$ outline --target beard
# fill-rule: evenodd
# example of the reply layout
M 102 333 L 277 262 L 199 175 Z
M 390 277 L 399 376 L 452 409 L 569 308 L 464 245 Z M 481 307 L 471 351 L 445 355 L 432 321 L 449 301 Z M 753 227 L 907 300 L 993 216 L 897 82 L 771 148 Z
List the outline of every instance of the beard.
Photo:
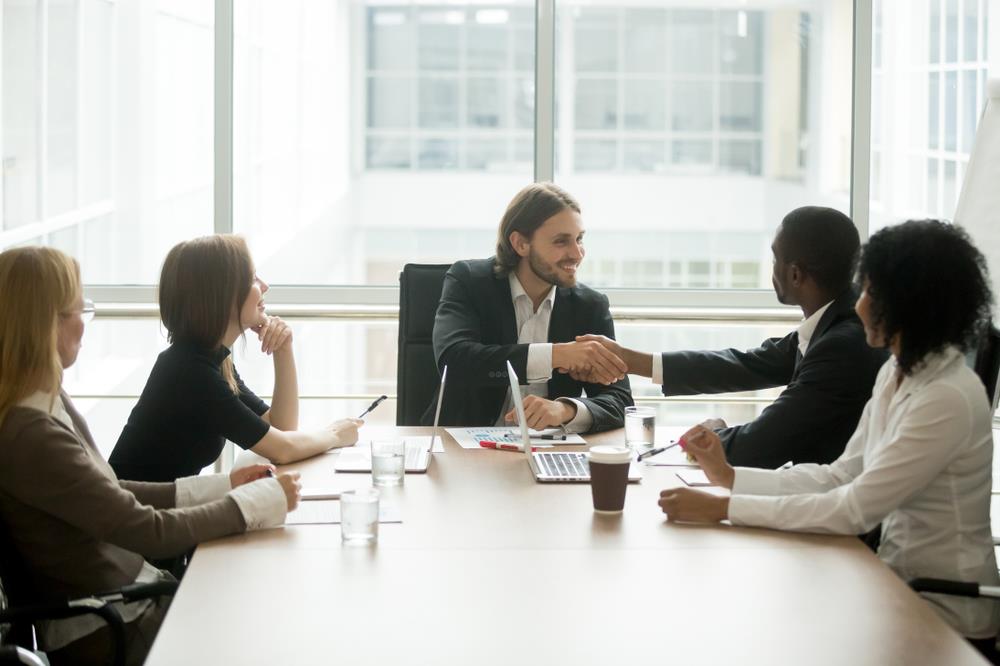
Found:
M 546 262 L 537 255 L 532 248 L 529 252 L 529 266 L 535 275 L 542 280 L 550 284 L 565 288 L 570 288 L 576 286 L 576 275 L 564 276 L 559 274 L 556 264 L 551 264 Z

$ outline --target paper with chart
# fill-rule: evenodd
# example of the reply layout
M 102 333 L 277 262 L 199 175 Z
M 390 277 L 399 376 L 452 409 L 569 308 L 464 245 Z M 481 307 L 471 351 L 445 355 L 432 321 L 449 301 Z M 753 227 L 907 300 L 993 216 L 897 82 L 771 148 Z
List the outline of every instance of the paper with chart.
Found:
M 479 441 L 487 441 L 499 443 L 521 444 L 521 435 L 519 429 L 507 427 L 474 427 L 470 428 L 446 428 L 447 431 L 463 449 L 481 449 Z M 579 434 L 566 434 L 559 427 L 542 430 L 529 429 L 529 435 L 532 446 L 581 445 L 586 445 L 586 441 Z M 549 439 L 548 437 L 558 438 L 565 435 L 565 439 Z

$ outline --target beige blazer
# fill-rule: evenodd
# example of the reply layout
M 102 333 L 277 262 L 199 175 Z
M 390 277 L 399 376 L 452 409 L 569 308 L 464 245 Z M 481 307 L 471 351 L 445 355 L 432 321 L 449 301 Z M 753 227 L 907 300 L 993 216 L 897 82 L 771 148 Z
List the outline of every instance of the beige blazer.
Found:
M 178 555 L 202 541 L 244 531 L 246 524 L 235 501 L 228 497 L 190 508 L 175 508 L 175 483 L 148 483 L 118 480 L 95 446 L 87 424 L 64 393 L 61 397 L 75 427 L 71 430 L 58 419 L 42 411 L 24 407 L 12 408 L 0 426 L 0 516 L 29 570 L 34 588 L 44 597 L 77 596 L 112 589 L 134 582 L 145 558 L 162 558 Z

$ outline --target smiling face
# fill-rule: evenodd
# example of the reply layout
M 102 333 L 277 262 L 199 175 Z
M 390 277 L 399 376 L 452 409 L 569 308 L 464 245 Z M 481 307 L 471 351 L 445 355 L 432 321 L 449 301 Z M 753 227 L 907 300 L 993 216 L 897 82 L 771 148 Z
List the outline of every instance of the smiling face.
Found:
M 268 284 L 254 274 L 250 290 L 245 300 L 240 309 L 239 316 L 239 323 L 242 329 L 256 327 L 263 323 L 265 316 L 264 294 L 269 290 Z
M 547 219 L 535 232 L 530 240 L 526 240 L 522 237 L 512 240 L 513 245 L 522 258 L 522 262 L 527 261 L 533 273 L 544 282 L 562 287 L 572 287 L 576 285 L 578 269 L 585 255 L 583 240 L 585 232 L 580 214 L 571 209 L 567 208 Z M 521 236 L 518 231 L 511 235 Z

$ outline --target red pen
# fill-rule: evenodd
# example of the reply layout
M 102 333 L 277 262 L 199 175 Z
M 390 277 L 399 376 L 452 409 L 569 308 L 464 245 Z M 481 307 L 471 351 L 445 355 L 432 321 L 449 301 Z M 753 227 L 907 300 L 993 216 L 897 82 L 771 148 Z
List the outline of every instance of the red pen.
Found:
M 518 445 L 482 440 L 478 444 L 484 448 L 520 452 L 524 450 Z M 531 452 L 537 451 L 539 447 L 531 447 Z

